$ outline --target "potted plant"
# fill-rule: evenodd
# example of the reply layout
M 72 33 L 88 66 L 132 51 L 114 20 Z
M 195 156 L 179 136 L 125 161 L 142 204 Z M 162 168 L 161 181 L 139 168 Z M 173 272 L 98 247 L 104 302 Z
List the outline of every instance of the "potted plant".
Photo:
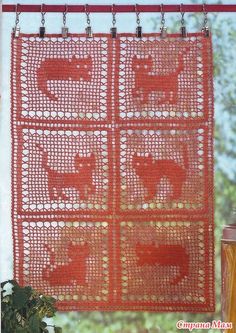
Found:
M 32 287 L 28 286 L 22 287 L 14 280 L 9 280 L 1 283 L 1 301 L 2 333 L 47 333 L 51 332 L 58 333 L 62 333 L 62 329 L 59 327 L 48 325 L 44 320 L 44 318 L 49 318 L 54 316 L 56 311 L 55 302 L 56 300 L 52 297 L 43 295 L 42 293 L 35 291 Z

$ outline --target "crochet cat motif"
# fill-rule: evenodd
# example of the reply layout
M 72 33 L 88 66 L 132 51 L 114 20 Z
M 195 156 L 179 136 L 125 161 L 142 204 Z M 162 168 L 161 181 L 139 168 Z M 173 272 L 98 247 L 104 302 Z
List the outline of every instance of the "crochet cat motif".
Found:
M 95 157 L 93 153 L 89 156 L 85 157 L 81 157 L 78 153 L 75 157 L 75 167 L 78 172 L 61 173 L 57 171 L 52 169 L 48 164 L 48 153 L 44 151 L 41 146 L 36 145 L 41 151 L 42 155 L 42 166 L 47 173 L 48 179 L 48 188 L 50 200 L 57 199 L 68 200 L 69 198 L 64 194 L 63 190 L 67 188 L 73 188 L 77 190 L 79 194 L 81 200 L 86 200 L 90 194 L 95 194 L 95 187 L 93 183 L 93 172 L 95 169 L 96 164 L 95 161 Z
M 169 159 L 164 159 L 154 160 L 152 154 L 150 154 L 146 157 L 147 156 L 139 156 L 135 153 L 132 160 L 132 166 L 139 177 L 144 186 L 148 193 L 145 199 L 149 200 L 153 199 L 156 195 L 158 186 L 161 180 L 165 177 L 167 178 L 172 186 L 172 192 L 171 199 L 175 200 L 180 198 L 182 193 L 182 188 L 187 176 L 188 158 L 187 148 L 184 144 L 183 149 L 183 166 L 181 166 L 173 160 Z
M 176 104 L 178 100 L 178 78 L 179 74 L 183 71 L 184 65 L 183 54 L 180 54 L 178 58 L 178 64 L 177 68 L 173 71 L 167 74 L 153 74 L 153 64 L 152 57 L 148 55 L 148 58 L 139 58 L 136 56 L 133 57 L 132 65 L 132 69 L 135 73 L 135 86 L 132 91 L 133 98 L 139 98 L 141 105 L 147 104 L 149 100 L 149 95 L 153 92 L 161 92 L 164 96 L 156 103 L 160 104 L 167 103 Z
M 76 58 L 74 55 L 71 59 L 62 58 L 56 59 L 45 59 L 41 64 L 37 71 L 37 78 L 38 86 L 39 90 L 49 98 L 54 101 L 58 100 L 58 96 L 56 96 L 48 90 L 47 82 L 51 80 L 70 80 L 77 81 L 81 80 L 89 81 L 91 80 L 92 62 L 91 57 L 80 58 Z
M 49 264 L 43 269 L 42 276 L 44 280 L 49 282 L 51 286 L 70 285 L 75 282 L 80 285 L 87 285 L 86 278 L 86 260 L 89 254 L 89 248 L 87 243 L 83 245 L 74 245 L 70 242 L 67 249 L 68 263 L 60 264 L 56 264 L 55 252 L 51 250 L 49 246 L 45 245 L 45 247 L 48 252 L 50 256 L 49 260 Z
M 158 246 L 153 243 L 151 244 L 144 244 L 136 243 L 136 254 L 138 258 L 137 264 L 140 266 L 148 265 L 173 266 L 179 267 L 179 273 L 169 284 L 174 285 L 178 283 L 189 274 L 189 256 L 184 248 L 180 245 L 167 245 L 169 244 L 158 245 Z

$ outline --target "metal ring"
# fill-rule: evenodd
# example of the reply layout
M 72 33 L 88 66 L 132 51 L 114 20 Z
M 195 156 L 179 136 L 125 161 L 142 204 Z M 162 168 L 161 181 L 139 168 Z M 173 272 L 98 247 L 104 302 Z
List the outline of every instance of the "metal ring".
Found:
M 87 19 L 87 23 L 89 27 L 91 25 L 90 14 L 88 10 L 88 4 L 86 4 L 85 7 L 85 12 Z
M 204 16 L 204 23 L 203 27 L 206 27 L 208 22 L 207 12 L 205 8 L 205 3 L 203 3 L 202 8 L 202 9 Z
M 43 27 L 45 24 L 45 16 L 46 12 L 43 11 L 44 5 L 44 3 L 42 3 L 41 6 L 41 18 L 42 16 L 41 21 Z
M 139 15 L 140 17 L 140 12 L 138 10 L 138 4 L 135 4 L 136 19 L 136 22 L 139 27 L 140 23 L 140 18 Z
M 65 4 L 65 9 L 63 13 L 63 24 L 65 27 L 66 23 L 66 16 L 68 12 L 68 6 L 69 5 Z
M 115 8 L 115 4 L 112 4 L 112 21 L 113 27 L 115 27 L 116 21 L 116 15 Z
M 41 5 L 41 14 L 45 15 L 47 13 L 43 11 L 45 4 L 43 2 Z
M 180 6 L 181 20 L 181 25 L 184 26 L 185 25 L 185 21 L 184 18 L 185 12 L 183 10 L 183 3 L 181 3 Z
M 17 9 L 20 7 L 20 3 L 17 3 L 16 6 L 15 12 L 19 14 L 21 13 L 20 10 Z
M 163 10 L 163 4 L 162 2 L 160 6 L 161 12 L 161 26 L 163 26 L 164 28 L 165 22 L 165 14 Z
M 16 17 L 15 21 L 15 25 L 16 27 L 19 23 L 19 17 L 21 13 L 18 9 L 20 6 L 19 2 L 18 4 L 17 2 L 15 9 Z

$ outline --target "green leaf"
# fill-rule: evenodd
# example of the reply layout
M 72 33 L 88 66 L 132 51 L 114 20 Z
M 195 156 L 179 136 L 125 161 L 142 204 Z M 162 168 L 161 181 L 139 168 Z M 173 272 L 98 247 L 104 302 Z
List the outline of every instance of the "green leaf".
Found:
M 47 327 L 47 323 L 43 321 L 40 323 L 40 327 L 43 329 L 45 329 Z
M 13 305 L 16 309 L 20 309 L 24 307 L 28 300 L 28 296 L 25 291 L 24 289 L 18 288 L 13 288 L 15 289 L 12 297 L 13 301 Z
M 40 319 L 37 313 L 33 315 L 29 318 L 29 322 L 30 332 L 35 333 L 40 333 Z
M 8 280 L 1 283 L 1 288 L 5 287 L 3 286 L 9 283 L 13 286 L 19 286 L 17 282 L 14 280 Z
M 17 327 L 15 331 L 15 333 L 26 333 L 27 332 L 26 328 L 18 327 Z
M 27 286 L 24 288 L 26 294 L 29 295 L 31 295 L 33 291 L 32 288 L 33 287 Z
M 25 287 L 23 288 L 18 285 L 17 285 L 12 288 L 13 293 L 12 297 L 13 305 L 16 309 L 20 309 L 24 307 L 29 300 L 32 294 L 32 288 L 30 287 Z
M 1 311 L 2 319 L 2 333 L 48 333 L 48 325 L 43 320 L 44 317 L 52 317 L 55 315 L 56 309 L 54 305 L 56 300 L 51 296 L 43 295 L 29 286 L 23 287 L 13 280 L 8 281 L 4 282 L 0 285 L 5 289 L 9 289 L 4 285 L 10 284 L 11 294 L 6 295 L 2 297 L 2 307 Z M 55 332 L 62 332 L 60 328 L 56 328 Z

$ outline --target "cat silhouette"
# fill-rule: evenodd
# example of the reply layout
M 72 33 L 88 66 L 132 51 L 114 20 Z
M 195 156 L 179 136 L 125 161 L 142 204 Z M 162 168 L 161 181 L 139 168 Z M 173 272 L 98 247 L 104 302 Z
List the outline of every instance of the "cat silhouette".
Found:
M 86 260 L 89 254 L 89 248 L 87 243 L 83 245 L 74 245 L 70 242 L 67 249 L 68 261 L 69 262 L 61 264 L 57 264 L 56 261 L 55 254 L 48 245 L 44 245 L 46 249 L 49 254 L 49 264 L 43 269 L 42 274 L 43 280 L 48 281 L 51 286 L 59 286 L 66 285 L 68 286 L 75 282 L 80 285 L 87 285 L 86 278 Z
M 182 193 L 182 188 L 187 176 L 188 162 L 188 154 L 186 145 L 183 145 L 183 166 L 181 166 L 172 159 L 162 159 L 154 160 L 152 154 L 150 154 L 147 156 L 139 156 L 135 153 L 132 160 L 132 166 L 148 193 L 145 199 L 149 200 L 153 199 L 156 195 L 157 191 L 157 187 L 162 179 L 165 177 L 167 178 L 172 186 L 172 194 L 171 199 L 175 200 L 180 198 Z
M 136 56 L 133 57 L 132 64 L 132 69 L 135 74 L 135 86 L 132 91 L 132 96 L 135 98 L 139 98 L 141 105 L 147 104 L 149 101 L 149 95 L 153 92 L 163 92 L 163 97 L 156 103 L 160 104 L 167 103 L 176 104 L 178 100 L 178 77 L 180 73 L 184 70 L 184 65 L 183 54 L 181 53 L 178 57 L 178 65 L 175 70 L 167 74 L 153 74 L 153 61 L 150 55 L 146 58 L 139 58 Z
M 92 60 L 90 56 L 83 58 L 77 58 L 74 55 L 71 59 L 63 58 L 52 58 L 43 60 L 40 66 L 37 71 L 37 78 L 38 86 L 39 90 L 49 98 L 54 101 L 58 100 L 58 96 L 56 96 L 48 90 L 47 82 L 51 80 L 59 80 L 64 81 L 70 79 L 74 81 L 78 81 L 82 79 L 86 81 L 90 81 L 91 79 L 92 64 Z
M 188 276 L 189 272 L 189 256 L 186 252 L 185 248 L 180 245 L 168 245 L 170 244 L 157 245 L 153 242 L 152 244 L 141 244 L 138 242 L 135 249 L 138 260 L 137 259 L 137 264 L 140 266 L 148 265 L 153 266 L 153 265 L 168 266 L 175 266 L 179 268 L 179 274 L 169 283 L 172 285 L 179 283 L 184 277 Z
M 75 157 L 75 167 L 78 172 L 70 172 L 62 173 L 55 170 L 51 168 L 48 164 L 48 153 L 44 151 L 41 146 L 37 145 L 40 150 L 42 154 L 42 166 L 47 173 L 48 179 L 48 188 L 50 200 L 57 199 L 69 200 L 69 198 L 64 194 L 63 190 L 67 188 L 73 188 L 77 190 L 79 194 L 81 200 L 86 200 L 89 194 L 95 194 L 95 187 L 93 183 L 93 179 L 92 175 L 96 165 L 95 161 L 95 157 L 94 153 L 91 153 L 90 156 L 82 157 L 77 154 Z

